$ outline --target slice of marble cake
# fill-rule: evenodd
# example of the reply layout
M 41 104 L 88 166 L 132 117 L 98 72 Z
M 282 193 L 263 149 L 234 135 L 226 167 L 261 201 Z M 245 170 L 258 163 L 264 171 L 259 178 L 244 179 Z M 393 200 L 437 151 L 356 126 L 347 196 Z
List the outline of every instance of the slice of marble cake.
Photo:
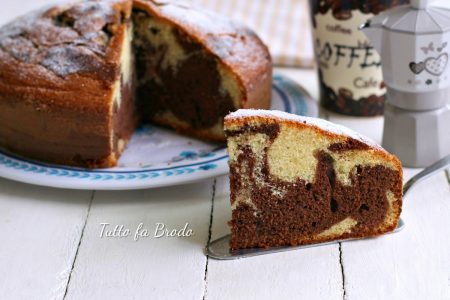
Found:
M 228 140 L 228 149 L 230 157 L 230 182 L 232 213 L 231 228 L 231 249 L 308 244 L 350 238 L 375 236 L 394 230 L 398 224 L 402 203 L 402 168 L 399 160 L 374 143 L 347 128 L 319 119 L 298 116 L 276 111 L 254 110 L 240 110 L 225 117 L 225 129 Z

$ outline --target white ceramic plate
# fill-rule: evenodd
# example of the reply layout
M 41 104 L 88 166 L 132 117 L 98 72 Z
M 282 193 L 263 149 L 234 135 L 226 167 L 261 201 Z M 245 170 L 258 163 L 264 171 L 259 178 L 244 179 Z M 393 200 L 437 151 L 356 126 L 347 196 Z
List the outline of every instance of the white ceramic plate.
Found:
M 212 144 L 179 135 L 167 129 L 149 125 L 145 125 L 138 129 L 133 136 L 126 150 L 119 161 L 118 166 L 110 169 L 96 169 L 92 170 L 42 163 L 0 152 L 0 176 L 6 178 L 32 184 L 60 188 L 98 190 L 117 190 L 140 189 L 176 185 L 205 179 L 228 173 L 228 158 L 225 145 Z M 302 87 L 285 77 L 276 74 L 273 80 L 272 109 L 280 110 L 301 115 L 317 116 L 318 112 L 317 104 Z

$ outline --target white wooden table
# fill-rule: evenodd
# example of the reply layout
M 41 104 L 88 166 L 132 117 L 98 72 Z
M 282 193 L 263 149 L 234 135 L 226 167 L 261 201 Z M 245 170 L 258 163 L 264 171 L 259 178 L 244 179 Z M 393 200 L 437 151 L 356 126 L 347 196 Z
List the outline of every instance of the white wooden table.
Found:
M 404 202 L 402 217 L 407 225 L 402 232 L 375 239 L 342 243 L 234 261 L 218 261 L 207 258 L 202 251 L 208 242 L 229 232 L 227 224 L 230 214 L 228 179 L 224 176 L 184 186 L 149 190 L 113 192 L 60 190 L 33 186 L 0 179 L 0 299 L 351 299 L 450 299 L 450 188 L 448 176 L 443 171 L 419 186 Z M 351 118 L 323 112 L 322 117 L 355 129 L 377 141 L 381 140 L 383 118 Z M 317 97 L 317 80 L 314 71 L 277 70 L 296 80 Z M 0 14 L 1 23 L 47 0 L 22 4 L 15 0 L 1 0 L 5 3 Z M 156 223 L 164 223 L 167 228 L 182 229 L 187 222 L 194 235 L 187 237 L 153 237 Z M 101 237 L 103 222 L 108 230 L 121 225 L 133 233 L 128 237 L 106 237 L 104 231 Z M 140 223 L 150 231 L 150 237 L 143 237 L 135 242 L 133 236 Z M 419 170 L 405 169 L 406 180 Z

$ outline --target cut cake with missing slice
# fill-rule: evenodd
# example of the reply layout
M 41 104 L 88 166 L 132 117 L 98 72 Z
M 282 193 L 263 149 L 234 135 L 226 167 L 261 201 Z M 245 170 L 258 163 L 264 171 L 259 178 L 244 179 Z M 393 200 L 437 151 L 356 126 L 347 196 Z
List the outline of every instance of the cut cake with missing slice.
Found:
M 309 244 L 342 239 L 375 236 L 394 230 L 398 224 L 402 203 L 402 167 L 398 159 L 373 142 L 351 130 L 324 120 L 298 116 L 282 112 L 261 110 L 239 110 L 225 117 L 224 125 L 228 141 L 228 148 L 230 159 L 230 186 L 232 211 L 230 248 L 235 249 Z
M 145 122 L 166 126 L 188 135 L 210 141 L 225 142 L 223 119 L 225 115 L 240 108 L 270 108 L 272 87 L 272 63 L 268 49 L 253 31 L 222 16 L 178 1 L 136 0 L 86 0 L 59 4 L 31 12 L 0 27 L 0 150 L 40 161 L 86 168 L 106 168 L 115 166 L 137 126 Z

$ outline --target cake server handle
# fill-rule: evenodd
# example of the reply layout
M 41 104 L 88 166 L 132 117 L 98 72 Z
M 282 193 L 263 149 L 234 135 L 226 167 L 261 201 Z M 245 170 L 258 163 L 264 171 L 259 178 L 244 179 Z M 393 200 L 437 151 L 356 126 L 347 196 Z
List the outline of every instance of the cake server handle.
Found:
M 405 183 L 403 189 L 403 197 L 405 197 L 408 192 L 411 191 L 412 187 L 415 187 L 417 183 L 418 183 L 426 179 L 440 171 L 445 169 L 450 166 L 450 155 L 447 155 L 447 156 L 441 159 L 435 163 L 430 166 L 429 166 L 419 173 L 417 174 Z

